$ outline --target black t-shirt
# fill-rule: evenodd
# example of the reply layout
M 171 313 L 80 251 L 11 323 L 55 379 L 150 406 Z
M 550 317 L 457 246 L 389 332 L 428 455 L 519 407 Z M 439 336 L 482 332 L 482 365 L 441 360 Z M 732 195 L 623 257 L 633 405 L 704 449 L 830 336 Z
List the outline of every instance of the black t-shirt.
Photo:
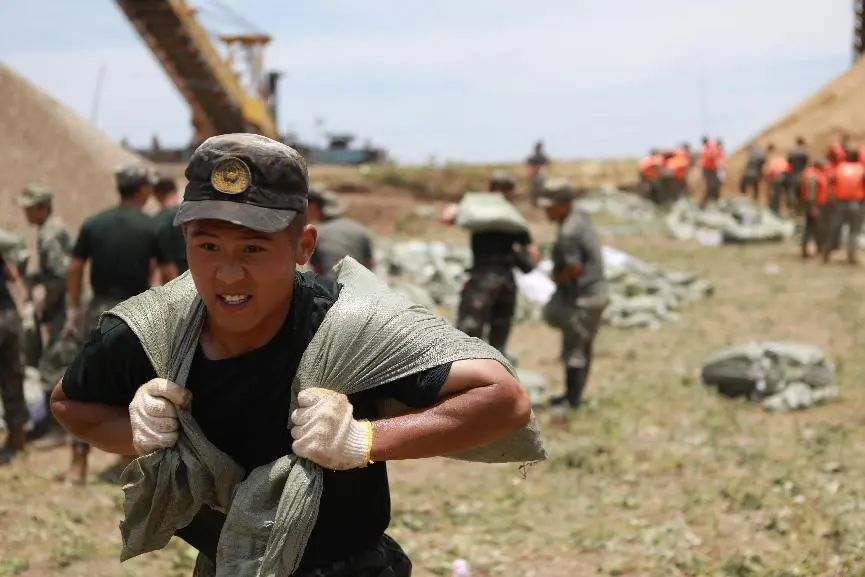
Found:
M 156 230 L 157 242 L 161 253 L 171 262 L 175 264 L 181 274 L 188 269 L 185 240 L 181 228 L 174 225 L 174 218 L 180 206 L 166 207 L 154 217 L 154 222 Z
M 95 296 L 116 299 L 127 299 L 150 288 L 150 260 L 155 259 L 161 263 L 168 262 L 166 256 L 159 249 L 152 219 L 135 207 L 119 206 L 89 217 L 83 224 L 72 253 L 74 257 L 84 260 L 90 260 L 90 282 Z
M 279 333 L 265 346 L 240 356 L 222 360 L 207 360 L 199 346 L 190 369 L 188 386 L 193 395 L 192 414 L 210 441 L 249 471 L 292 452 L 289 425 L 290 386 L 305 348 L 338 295 L 339 285 L 310 273 L 297 274 L 291 311 Z M 385 463 L 375 463 L 365 468 L 339 472 L 325 470 L 323 493 L 318 518 L 301 562 L 302 570 L 328 565 L 374 546 L 387 528 L 390 518 L 390 496 Z M 63 391 L 71 400 L 127 406 L 140 385 L 156 376 L 138 340 L 124 322 L 108 317 L 100 330 L 94 331 L 63 379 Z M 377 417 L 376 400 L 385 397 L 395 398 L 412 407 L 426 407 L 435 404 L 451 365 L 447 364 L 350 397 L 356 419 Z M 213 559 L 223 515 L 205 508 L 189 526 L 177 534 Z
M 519 233 L 491 232 L 476 232 L 471 234 L 471 245 L 474 267 L 485 266 L 501 266 L 509 268 L 518 265 L 518 256 L 514 249 L 515 244 L 524 247 L 532 243 L 530 232 Z
M 9 290 L 7 282 L 5 260 L 0 256 L 0 311 L 12 309 L 16 308 L 14 300 Z

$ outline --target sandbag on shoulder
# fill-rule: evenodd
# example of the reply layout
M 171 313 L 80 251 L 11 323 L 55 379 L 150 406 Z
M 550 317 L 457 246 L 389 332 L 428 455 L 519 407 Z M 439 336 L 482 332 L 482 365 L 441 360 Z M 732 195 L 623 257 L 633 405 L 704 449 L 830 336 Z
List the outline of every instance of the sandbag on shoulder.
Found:
M 254 470 L 244 480 L 227 487 L 240 467 L 210 444 L 186 411 L 181 411 L 181 434 L 178 446 L 143 457 L 124 471 L 124 559 L 165 545 L 167 535 L 186 524 L 201 502 L 225 510 L 224 495 L 232 495 L 217 550 L 216 566 L 203 562 L 196 565 L 196 576 L 289 576 L 296 570 L 317 517 L 322 488 L 322 470 L 314 463 L 289 455 Z M 482 358 L 494 359 L 513 371 L 500 353 L 482 341 L 468 337 L 431 312 L 393 292 L 385 283 L 348 257 L 336 267 L 343 289 L 304 353 L 292 386 L 292 404 L 300 390 L 310 387 L 323 387 L 349 394 L 372 388 L 451 361 Z M 146 349 L 160 348 L 148 358 L 160 360 L 166 350 L 171 349 L 168 374 L 185 383 L 204 313 L 199 296 L 175 295 L 189 286 L 170 284 L 147 297 L 131 299 L 116 314 L 128 322 Z M 497 441 L 455 457 L 496 463 L 537 461 L 546 457 L 533 417 L 528 426 Z M 186 312 L 184 319 L 148 319 L 143 306 Z M 173 342 L 149 328 L 154 324 L 164 328 L 176 327 Z M 154 299 L 175 305 L 162 307 Z
M 464 195 L 459 205 L 459 210 L 456 224 L 461 227 L 474 232 L 489 232 L 522 233 L 528 231 L 528 222 L 511 203 L 498 193 L 469 192 Z

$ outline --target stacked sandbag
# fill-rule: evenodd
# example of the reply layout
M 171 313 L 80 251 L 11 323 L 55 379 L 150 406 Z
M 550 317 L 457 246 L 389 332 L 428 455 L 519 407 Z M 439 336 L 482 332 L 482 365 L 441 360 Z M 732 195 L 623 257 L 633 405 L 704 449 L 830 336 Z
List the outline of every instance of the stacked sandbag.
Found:
M 837 389 L 834 385 L 835 375 L 834 366 L 817 346 L 792 342 L 768 342 L 753 342 L 717 351 L 705 361 L 701 373 L 703 384 L 716 388 L 720 394 L 730 397 L 745 397 L 761 403 L 768 411 L 787 411 L 808 408 L 837 395 Z
M 707 298 L 713 294 L 713 286 L 707 281 L 690 274 L 665 271 L 659 267 L 633 259 L 628 260 L 622 264 L 611 264 L 607 258 L 606 273 L 610 302 L 603 315 L 604 322 L 618 328 L 646 328 L 655 329 L 665 322 L 678 319 L 680 309 L 687 303 Z
M 705 244 L 736 244 L 780 241 L 794 236 L 796 226 L 794 221 L 779 217 L 767 208 L 760 205 L 748 197 L 737 197 L 719 201 L 701 209 L 698 204 L 689 199 L 681 199 L 673 205 L 665 220 L 669 233 L 678 240 L 699 240 Z
M 426 306 L 430 303 L 452 307 L 456 306 L 461 288 L 467 277 L 466 271 L 471 264 L 471 252 L 467 246 L 457 246 L 439 242 L 410 241 L 403 243 L 391 244 L 377 243 L 376 271 L 378 275 L 389 279 L 391 285 L 403 294 L 418 303 Z
M 660 213 L 656 205 L 644 198 L 636 194 L 620 190 L 614 187 L 605 187 L 600 189 L 589 191 L 576 200 L 574 204 L 578 209 L 590 214 L 605 214 L 620 220 L 643 223 L 650 223 L 658 219 Z

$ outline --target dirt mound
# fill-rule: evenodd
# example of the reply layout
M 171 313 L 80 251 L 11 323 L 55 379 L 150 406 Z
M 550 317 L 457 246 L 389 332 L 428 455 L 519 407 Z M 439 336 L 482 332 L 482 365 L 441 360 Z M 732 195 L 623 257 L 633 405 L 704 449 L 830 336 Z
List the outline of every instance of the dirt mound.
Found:
M 754 137 L 732 156 L 729 163 L 731 185 L 736 186 L 747 156 L 747 145 L 753 141 L 762 146 L 773 141 L 782 153 L 792 147 L 797 136 L 802 136 L 806 139 L 810 154 L 824 154 L 829 145 L 837 138 L 840 132 L 845 131 L 850 134 L 852 143 L 858 146 L 865 143 L 865 108 L 862 104 L 862 95 L 865 91 L 865 59 L 860 59 L 852 67 L 806 99 Z
M 14 200 L 27 183 L 36 182 L 50 186 L 55 192 L 55 210 L 70 228 L 77 228 L 85 217 L 101 208 L 115 203 L 117 197 L 113 176 L 115 168 L 124 163 L 142 161 L 139 157 L 115 143 L 85 120 L 0 62 L 0 127 L 0 147 L 3 151 L 0 162 L 0 227 L 23 232 L 26 227 L 22 212 Z

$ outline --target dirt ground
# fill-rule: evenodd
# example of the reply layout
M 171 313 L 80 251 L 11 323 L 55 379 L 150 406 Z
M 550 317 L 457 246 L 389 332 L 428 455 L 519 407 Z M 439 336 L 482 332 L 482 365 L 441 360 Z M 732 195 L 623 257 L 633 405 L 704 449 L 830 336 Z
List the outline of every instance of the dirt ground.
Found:
M 865 276 L 862 270 L 837 263 L 802 262 L 793 243 L 746 247 L 705 248 L 669 240 L 662 235 L 606 235 L 606 243 L 667 268 L 697 273 L 716 284 L 714 298 L 687 306 L 680 319 L 655 331 L 602 329 L 586 407 L 564 419 L 543 409 L 538 411 L 551 459 L 524 470 L 510 465 L 491 466 L 435 460 L 391 464 L 392 532 L 414 559 L 416 576 L 447 575 L 454 558 L 468 559 L 475 577 L 502 576 L 566 577 L 581 575 L 655 576 L 865 576 L 865 498 L 860 488 L 865 474 L 865 442 L 863 337 Z M 182 542 L 122 565 L 118 563 L 121 490 L 102 475 L 115 461 L 110 455 L 95 455 L 91 482 L 83 488 L 64 483 L 67 452 L 30 452 L 0 472 L 0 577 L 190 575 L 195 553 Z M 767 414 L 757 406 L 720 398 L 698 382 L 700 362 L 714 349 L 751 339 L 796 339 L 820 345 L 837 363 L 841 396 L 829 404 L 796 414 Z M 388 236 L 461 239 L 465 236 L 414 213 L 419 206 L 440 207 L 439 200 L 414 201 L 409 195 L 384 192 L 347 195 L 353 212 L 379 232 Z M 555 389 L 561 386 L 558 334 L 538 322 L 518 325 L 510 347 L 523 366 L 549 376 Z M 550 240 L 554 230 L 534 214 L 539 239 Z

